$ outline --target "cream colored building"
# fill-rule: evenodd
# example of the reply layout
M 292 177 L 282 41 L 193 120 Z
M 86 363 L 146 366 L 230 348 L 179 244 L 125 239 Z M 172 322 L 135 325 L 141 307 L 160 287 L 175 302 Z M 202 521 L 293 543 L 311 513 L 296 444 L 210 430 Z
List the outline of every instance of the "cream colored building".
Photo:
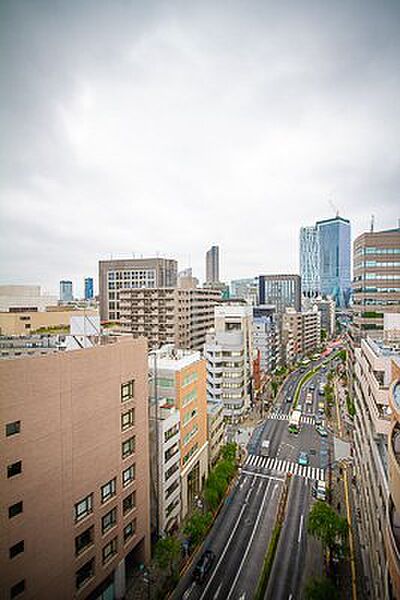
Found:
M 36 311 L 42 311 L 51 306 L 57 306 L 58 302 L 57 296 L 43 294 L 39 285 L 0 285 L 0 312 L 7 312 Z
M 207 407 L 206 390 L 206 365 L 199 352 L 190 350 L 177 349 L 172 345 L 166 345 L 153 352 L 149 359 L 149 368 L 153 377 L 156 381 L 156 386 L 152 385 L 151 390 L 152 398 L 162 399 L 164 406 L 174 406 L 180 413 L 180 466 L 181 488 L 181 518 L 183 519 L 195 506 L 196 498 L 202 489 L 208 473 Z
M 364 565 L 364 572 L 367 577 L 371 596 L 375 600 L 388 600 L 393 597 L 389 591 L 391 586 L 388 570 L 388 559 L 384 541 L 387 530 L 390 501 L 390 492 L 388 468 L 388 457 L 390 461 L 393 424 L 393 409 L 390 400 L 390 391 L 393 381 L 400 376 L 400 354 L 380 341 L 367 338 L 361 340 L 361 347 L 355 349 L 355 374 L 354 383 L 356 412 L 354 441 L 355 445 L 355 471 L 357 491 L 354 497 L 360 511 L 361 519 L 360 526 L 360 539 L 364 541 L 361 552 Z M 400 536 L 396 534 L 397 569 L 400 574 L 399 565 Z M 396 598 L 400 598 L 398 594 L 400 579 L 398 577 Z M 400 517 L 396 515 L 396 522 L 400 527 Z M 389 437 L 389 457 L 388 454 L 388 435 Z
M 47 332 L 54 331 L 58 329 L 65 330 L 69 329 L 71 317 L 81 316 L 94 317 L 98 316 L 98 311 L 94 309 L 88 309 L 84 310 L 47 310 L 38 312 L 36 311 L 0 312 L 0 336 L 21 335 L 28 335 L 34 333 L 44 333 L 46 329 Z

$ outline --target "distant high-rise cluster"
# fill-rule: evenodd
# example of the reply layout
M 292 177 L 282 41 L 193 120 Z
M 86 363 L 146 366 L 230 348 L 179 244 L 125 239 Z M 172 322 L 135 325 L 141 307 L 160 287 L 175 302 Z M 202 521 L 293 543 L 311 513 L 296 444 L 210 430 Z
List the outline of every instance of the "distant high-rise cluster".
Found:
M 63 302 L 72 302 L 73 300 L 73 286 L 72 281 L 67 280 L 63 280 L 61 281 L 60 282 L 60 301 Z
M 330 219 L 317 221 L 315 226 L 300 228 L 300 271 L 302 282 L 303 293 L 306 297 L 329 296 L 333 299 L 338 307 L 348 307 L 351 293 L 351 260 L 350 221 L 339 216 Z

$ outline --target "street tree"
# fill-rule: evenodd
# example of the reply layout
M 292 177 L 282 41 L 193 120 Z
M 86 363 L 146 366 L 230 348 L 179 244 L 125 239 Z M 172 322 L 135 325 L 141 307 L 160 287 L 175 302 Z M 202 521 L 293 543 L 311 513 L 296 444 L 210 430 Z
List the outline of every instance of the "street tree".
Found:
M 305 592 L 305 600 L 339 600 L 339 595 L 337 590 L 331 580 L 326 577 L 314 577 L 309 579 L 306 585 Z
M 197 510 L 193 512 L 193 513 L 187 522 L 184 528 L 184 532 L 190 539 L 193 545 L 197 545 L 201 540 L 204 536 L 208 528 L 212 521 L 212 513 L 208 512 L 204 514 Z
M 155 559 L 160 568 L 169 570 L 169 575 L 173 576 L 176 571 L 181 550 L 181 546 L 179 540 L 174 536 L 167 536 L 167 537 L 159 539 L 156 544 L 155 551 Z
M 331 557 L 343 558 L 347 553 L 348 525 L 347 519 L 339 515 L 333 508 L 323 501 L 317 501 L 311 509 L 308 520 L 308 532 L 315 537 L 320 540 L 324 548 L 329 551 Z

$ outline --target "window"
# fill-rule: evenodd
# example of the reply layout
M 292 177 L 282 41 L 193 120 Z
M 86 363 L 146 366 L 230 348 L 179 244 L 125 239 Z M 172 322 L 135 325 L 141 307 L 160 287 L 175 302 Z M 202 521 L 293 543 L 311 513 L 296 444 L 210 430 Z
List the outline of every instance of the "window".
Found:
M 87 529 L 75 538 L 75 555 L 77 556 L 83 552 L 84 550 L 93 545 L 94 541 L 94 526 Z
M 7 437 L 16 434 L 20 433 L 21 427 L 21 421 L 17 421 L 6 424 L 6 435 Z
M 93 494 L 89 494 L 89 495 L 77 503 L 75 505 L 75 522 L 78 522 L 90 514 L 93 510 Z
M 168 387 L 170 388 L 174 387 L 174 379 L 163 377 L 158 377 L 157 380 L 157 385 L 162 388 Z
M 25 588 L 25 580 L 23 579 L 13 586 L 11 587 L 10 592 L 10 599 L 12 599 L 16 597 L 23 592 L 24 592 Z
M 178 434 L 179 432 L 179 423 L 167 430 L 164 434 L 164 441 L 166 442 L 172 438 L 173 436 Z
M 167 481 L 175 472 L 179 470 L 179 462 L 175 463 L 165 472 L 165 481 Z
M 197 389 L 195 388 L 190 392 L 184 395 L 182 401 L 182 407 L 186 406 L 188 404 L 193 401 L 197 400 Z
M 24 551 L 24 540 L 22 540 L 20 541 L 9 548 L 9 558 L 11 559 L 13 558 Z
M 103 534 L 116 525 L 117 519 L 117 510 L 118 509 L 114 508 L 103 517 L 102 518 L 102 532 Z
M 115 537 L 105 546 L 103 547 L 102 554 L 103 564 L 104 564 L 110 560 L 117 552 L 117 537 Z
M 22 461 L 17 461 L 19 462 L 13 463 L 7 467 L 7 477 L 10 478 L 19 474 L 22 472 Z
M 101 502 L 104 503 L 116 494 L 116 478 L 114 478 L 107 483 L 101 487 Z
M 135 464 L 133 464 L 122 472 L 122 476 L 123 486 L 125 487 L 131 483 L 135 480 Z
M 136 492 L 134 491 L 123 499 L 123 515 L 125 515 L 136 507 Z
M 165 450 L 164 456 L 165 462 L 167 462 L 174 456 L 179 452 L 179 444 L 177 443 L 172 446 L 166 451 Z
M 166 507 L 165 512 L 168 517 L 174 509 L 180 504 L 180 500 L 181 499 L 177 498 L 174 500 Z
M 136 530 L 136 519 L 135 519 L 129 523 L 124 527 L 123 534 L 124 543 L 134 535 Z
M 121 430 L 124 431 L 134 426 L 135 422 L 135 409 L 133 408 L 128 411 L 122 414 L 121 415 Z
M 121 385 L 121 402 L 124 402 L 133 398 L 134 396 L 134 380 L 131 380 Z
M 122 443 L 122 457 L 123 459 L 128 457 L 129 456 L 134 453 L 135 449 L 135 436 L 132 436 L 132 437 Z
M 23 512 L 23 502 L 21 501 L 11 505 L 8 509 L 8 514 L 9 518 L 12 518 Z
M 95 569 L 95 565 L 94 558 L 92 558 L 79 569 L 76 573 L 76 589 L 80 589 L 86 582 L 94 577 Z
M 165 494 L 165 498 L 167 499 L 180 487 L 180 483 L 179 479 L 176 479 L 166 490 Z
M 198 375 L 196 371 L 185 376 L 183 379 L 182 387 L 184 387 L 198 380 Z

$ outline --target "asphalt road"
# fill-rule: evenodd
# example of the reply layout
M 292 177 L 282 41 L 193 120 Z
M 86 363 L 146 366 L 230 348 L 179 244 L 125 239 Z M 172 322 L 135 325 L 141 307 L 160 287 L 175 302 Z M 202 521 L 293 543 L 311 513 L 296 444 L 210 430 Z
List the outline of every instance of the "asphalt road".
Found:
M 308 546 L 306 527 L 308 512 L 312 502 L 311 491 L 312 482 L 316 479 L 325 479 L 331 441 L 320 437 L 315 430 L 313 416 L 317 411 L 319 398 L 318 384 L 322 374 L 318 373 L 307 383 L 315 383 L 312 409 L 309 404 L 305 413 L 304 391 L 302 391 L 299 404 L 304 408 L 300 431 L 297 435 L 288 433 L 288 417 L 293 403 L 285 401 L 288 395 L 293 399 L 298 382 L 305 374 L 297 371 L 290 376 L 280 392 L 273 410 L 263 423 L 254 428 L 247 448 L 248 454 L 236 483 L 201 550 L 210 549 L 216 554 L 215 564 L 201 585 L 193 581 L 192 573 L 201 551 L 182 578 L 172 597 L 175 600 L 251 600 L 254 596 L 265 555 L 275 521 L 277 506 L 284 479 L 288 473 L 292 473 L 285 520 L 278 546 L 266 598 L 276 600 L 296 600 L 300 598 Z M 261 442 L 264 438 L 270 441 L 269 457 L 260 456 Z M 306 451 L 309 456 L 309 466 L 298 466 L 299 451 Z M 314 543 L 311 561 L 322 567 L 322 556 L 316 557 Z

